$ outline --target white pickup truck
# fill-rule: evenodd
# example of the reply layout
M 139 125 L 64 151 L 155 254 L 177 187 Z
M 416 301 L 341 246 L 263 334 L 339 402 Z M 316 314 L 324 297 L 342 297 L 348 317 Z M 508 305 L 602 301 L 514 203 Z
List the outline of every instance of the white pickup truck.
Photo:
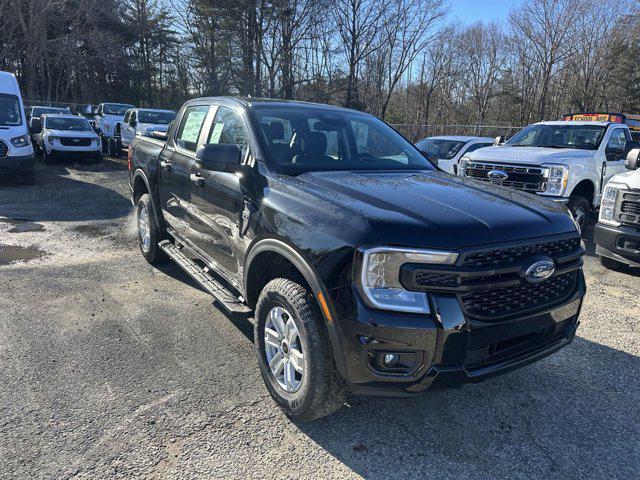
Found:
M 625 124 L 609 122 L 547 121 L 527 126 L 504 144 L 479 149 L 461 158 L 458 174 L 540 195 L 566 204 L 581 228 L 587 225 L 592 208 L 599 207 L 604 186 L 611 177 L 625 170 L 625 159 L 627 152 L 637 144 L 632 141 L 629 129 Z
M 136 135 L 150 136 L 153 131 L 166 133 L 169 125 L 176 118 L 176 112 L 171 110 L 139 108 L 134 108 L 126 111 L 121 128 L 121 143 L 123 148 L 127 148 L 133 141 Z
M 622 270 L 627 266 L 640 267 L 640 169 L 640 149 L 633 149 L 628 154 L 626 160 L 626 172 L 613 176 L 607 184 L 605 188 L 599 215 L 599 220 L 594 233 L 594 240 L 596 244 L 596 251 L 605 267 L 617 270 Z
M 103 151 L 109 156 L 119 156 L 121 151 L 121 140 L 120 136 L 121 132 L 121 127 L 124 117 L 126 111 L 135 107 L 129 104 L 107 103 L 100 103 L 94 113 L 86 117 L 95 128 L 101 139 Z

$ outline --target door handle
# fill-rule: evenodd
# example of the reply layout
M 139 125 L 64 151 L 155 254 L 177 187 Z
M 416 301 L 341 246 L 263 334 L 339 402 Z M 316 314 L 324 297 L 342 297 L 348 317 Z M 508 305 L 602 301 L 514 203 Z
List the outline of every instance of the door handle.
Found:
M 171 170 L 171 163 L 167 161 L 161 160 L 160 161 L 160 166 L 167 172 Z
M 198 173 L 191 173 L 190 178 L 191 182 L 195 184 L 196 186 L 200 187 L 204 186 L 205 181 L 203 177 Z

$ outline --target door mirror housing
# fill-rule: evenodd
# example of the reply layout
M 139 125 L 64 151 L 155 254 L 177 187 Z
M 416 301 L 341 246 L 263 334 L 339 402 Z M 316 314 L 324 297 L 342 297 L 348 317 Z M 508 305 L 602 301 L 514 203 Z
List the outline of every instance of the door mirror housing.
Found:
M 634 148 L 629 151 L 626 156 L 625 163 L 625 167 L 630 170 L 637 170 L 640 166 L 640 148 Z
M 505 140 L 505 136 L 501 135 L 494 138 L 494 146 L 498 146 L 503 144 Z
M 36 117 L 32 117 L 30 121 L 30 127 L 31 133 L 36 134 L 41 132 L 42 130 L 42 123 L 41 118 Z
M 204 144 L 197 149 L 196 156 L 196 165 L 205 170 L 227 172 L 238 172 L 241 168 L 241 151 L 238 145 L 234 144 Z
M 129 124 L 130 126 L 135 128 L 137 124 L 136 120 L 135 119 L 131 119 L 133 120 L 130 120 Z

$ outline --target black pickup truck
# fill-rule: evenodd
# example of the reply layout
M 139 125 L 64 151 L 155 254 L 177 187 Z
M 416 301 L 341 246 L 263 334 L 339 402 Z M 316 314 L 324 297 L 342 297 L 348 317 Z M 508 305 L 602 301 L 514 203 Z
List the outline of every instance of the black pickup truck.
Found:
M 140 250 L 151 264 L 172 258 L 213 296 L 214 302 L 230 316 L 242 316 L 255 324 L 254 336 L 259 366 L 269 392 L 288 415 L 305 421 L 329 414 L 341 406 L 349 394 L 413 396 L 431 387 L 480 380 L 538 360 L 568 344 L 575 335 L 585 287 L 582 266 L 584 250 L 576 224 L 565 208 L 541 198 L 440 172 L 422 153 L 389 126 L 369 114 L 325 105 L 256 99 L 202 98 L 186 102 L 166 134 L 135 138 L 129 152 L 130 188 L 137 214 Z

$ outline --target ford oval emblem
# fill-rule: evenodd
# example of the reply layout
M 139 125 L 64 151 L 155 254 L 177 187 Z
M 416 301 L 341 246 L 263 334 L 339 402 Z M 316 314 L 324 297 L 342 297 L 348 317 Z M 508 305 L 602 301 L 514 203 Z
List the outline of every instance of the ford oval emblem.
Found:
M 488 172 L 487 176 L 492 180 L 502 181 L 507 179 L 509 175 L 505 172 L 500 170 L 492 170 Z
M 555 273 L 555 265 L 552 259 L 546 258 L 540 258 L 542 259 L 537 259 L 532 263 L 523 267 L 524 278 L 531 283 L 538 283 L 548 279 Z

